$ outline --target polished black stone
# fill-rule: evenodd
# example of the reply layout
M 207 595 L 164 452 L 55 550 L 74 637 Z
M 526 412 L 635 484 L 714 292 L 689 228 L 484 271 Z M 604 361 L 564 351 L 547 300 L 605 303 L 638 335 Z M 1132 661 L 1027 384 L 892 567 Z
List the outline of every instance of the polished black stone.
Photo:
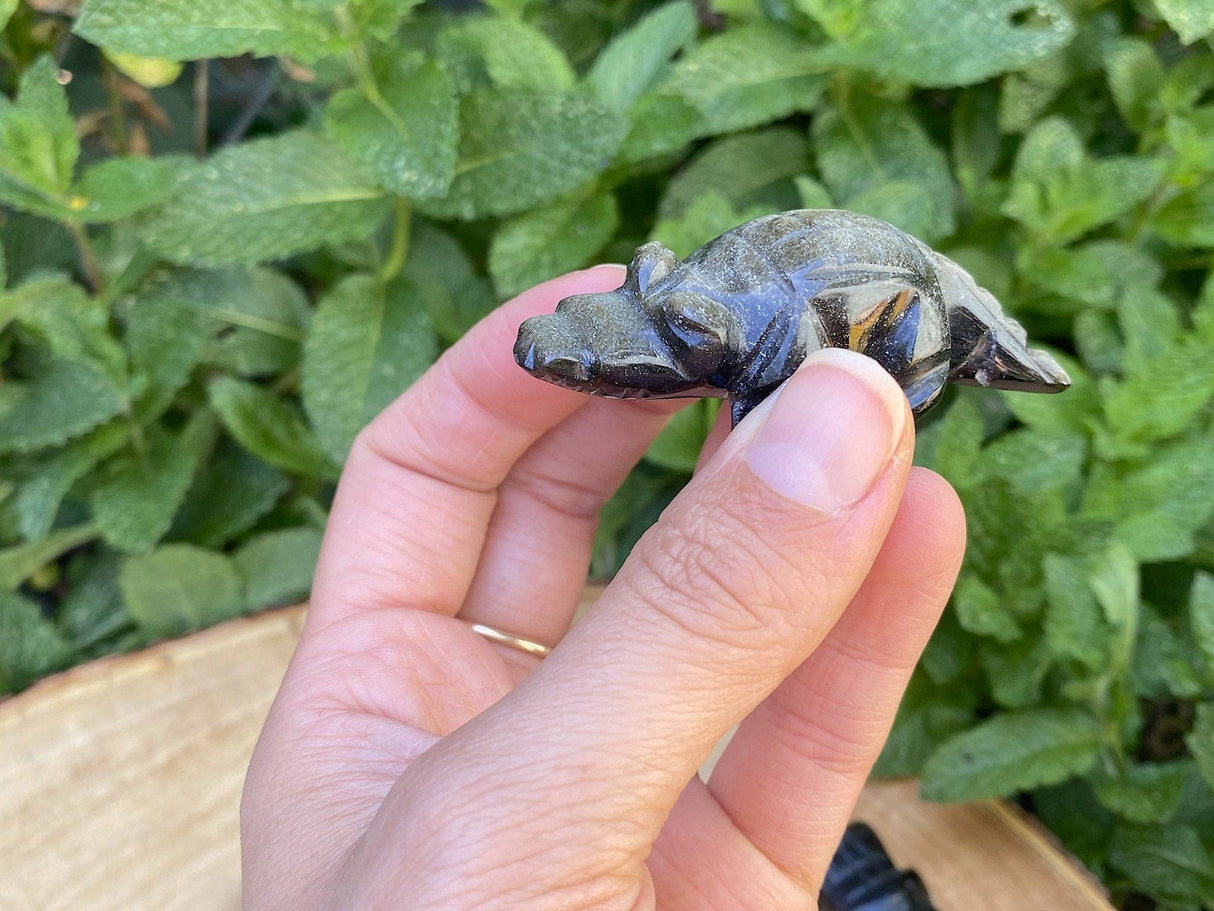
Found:
M 1023 327 L 1002 313 L 999 303 L 960 266 L 882 220 L 841 210 L 795 210 L 759 218 L 723 234 L 681 262 L 659 242 L 639 247 L 622 286 L 615 291 L 572 296 L 559 302 L 556 312 L 524 321 L 513 351 L 519 364 L 538 378 L 586 393 L 624 398 L 717 396 L 731 399 L 733 425 L 795 371 L 809 352 L 825 347 L 850 348 L 874 358 L 901 384 L 916 416 L 935 402 L 947 382 L 1032 392 L 1058 392 L 1070 386 L 1065 370 L 1047 353 L 1028 347 Z

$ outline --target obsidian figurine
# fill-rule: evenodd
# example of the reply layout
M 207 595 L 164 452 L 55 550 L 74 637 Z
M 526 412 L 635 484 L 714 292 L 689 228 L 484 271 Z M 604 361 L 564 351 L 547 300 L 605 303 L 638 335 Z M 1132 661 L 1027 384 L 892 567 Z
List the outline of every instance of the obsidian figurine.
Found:
M 923 882 L 913 870 L 898 870 L 873 830 L 863 823 L 853 823 L 848 826 L 827 870 L 819 898 L 819 911 L 935 911 Z
M 615 291 L 572 296 L 559 302 L 555 313 L 524 321 L 513 351 L 518 364 L 536 377 L 581 392 L 620 398 L 729 397 L 734 425 L 797 369 L 808 353 L 827 346 L 853 349 L 874 358 L 901 384 L 916 416 L 928 409 L 948 382 L 1041 393 L 1061 392 L 1071 384 L 1065 370 L 1045 352 L 1028 348 L 1025 332 L 964 269 L 906 233 L 878 219 L 841 210 L 795 210 L 763 217 L 728 231 L 680 262 L 662 243 L 650 242 L 638 248 L 623 285 Z

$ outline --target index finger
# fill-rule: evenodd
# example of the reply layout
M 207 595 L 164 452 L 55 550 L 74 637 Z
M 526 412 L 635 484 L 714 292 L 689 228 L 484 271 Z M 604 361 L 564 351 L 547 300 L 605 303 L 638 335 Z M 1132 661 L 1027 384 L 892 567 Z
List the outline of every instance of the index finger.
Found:
M 512 351 L 519 324 L 528 317 L 551 310 L 565 296 L 617 288 L 623 278 L 621 266 L 600 266 L 543 283 L 493 311 L 439 358 L 436 364 L 360 433 L 347 460 L 330 515 L 313 588 L 311 622 L 325 624 L 366 608 L 405 606 L 449 614 L 456 613 L 473 576 L 496 497 L 496 489 L 523 453 L 542 435 L 586 404 L 588 398 L 530 378 L 513 360 Z

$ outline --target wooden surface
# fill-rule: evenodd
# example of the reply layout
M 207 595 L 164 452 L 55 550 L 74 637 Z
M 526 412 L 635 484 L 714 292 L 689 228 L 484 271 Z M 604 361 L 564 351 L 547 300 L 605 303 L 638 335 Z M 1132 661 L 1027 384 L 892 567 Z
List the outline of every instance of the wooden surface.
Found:
M 239 907 L 238 807 L 245 766 L 302 624 L 302 609 L 293 608 L 231 623 L 135 655 L 93 663 L 47 681 L 0 705 L 0 909 L 7 911 L 236 911 Z M 874 827 L 899 865 L 916 867 L 941 911 L 1110 911 L 1097 886 L 1016 810 L 998 802 L 944 806 L 920 803 L 912 782 L 870 784 L 856 812 Z

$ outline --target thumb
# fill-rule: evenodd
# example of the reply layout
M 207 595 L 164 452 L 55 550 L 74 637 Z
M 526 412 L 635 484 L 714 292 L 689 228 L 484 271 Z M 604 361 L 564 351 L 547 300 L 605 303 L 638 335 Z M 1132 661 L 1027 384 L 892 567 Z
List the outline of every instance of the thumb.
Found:
M 629 866 L 643 879 L 643 861 L 678 795 L 717 740 L 776 688 L 820 643 L 863 582 L 895 514 L 911 462 L 913 429 L 905 396 L 891 377 L 872 360 L 849 351 L 834 349 L 814 353 L 791 380 L 740 424 L 641 541 L 598 603 L 524 685 L 421 756 L 398 783 L 376 822 L 382 836 L 403 838 L 417 829 L 417 813 L 448 825 L 452 804 L 475 816 L 483 806 L 486 819 L 465 821 L 487 858 L 523 845 L 536 894 L 568 887 L 557 880 L 576 869 L 581 877 L 598 875 L 585 864 L 604 865 L 601 875 L 616 882 Z

